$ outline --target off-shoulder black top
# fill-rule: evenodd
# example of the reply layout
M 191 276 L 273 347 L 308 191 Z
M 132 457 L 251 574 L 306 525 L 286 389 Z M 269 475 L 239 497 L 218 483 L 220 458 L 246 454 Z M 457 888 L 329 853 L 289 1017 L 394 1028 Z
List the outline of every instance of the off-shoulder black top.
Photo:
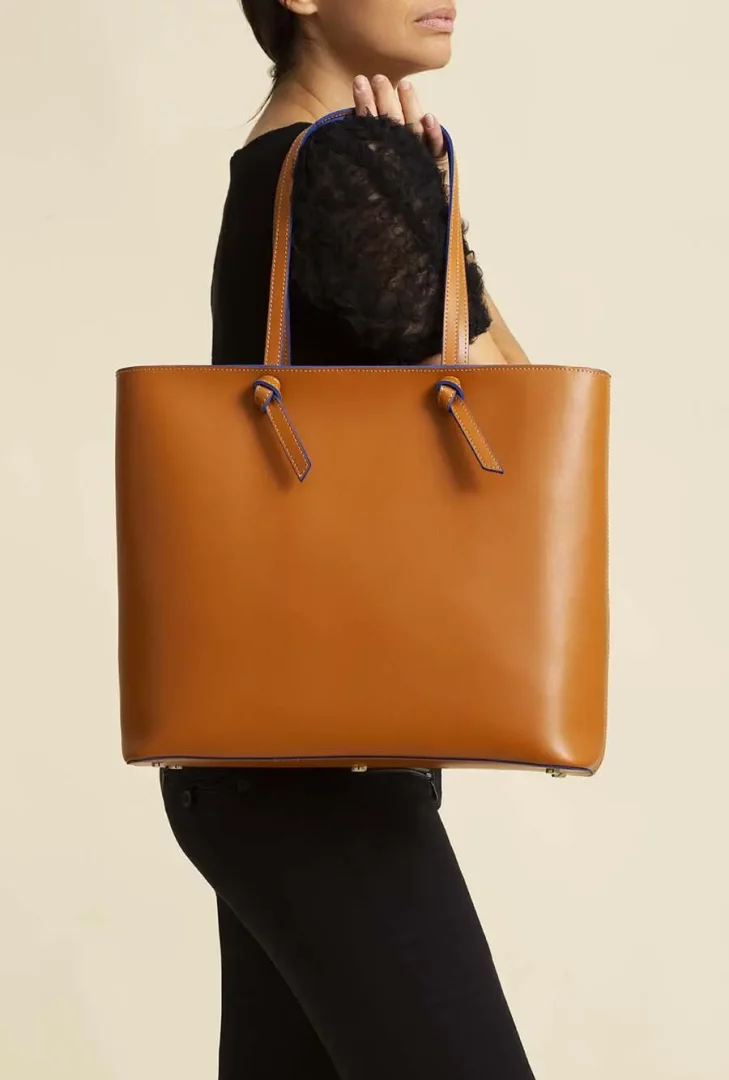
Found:
M 424 144 L 407 128 L 385 118 L 353 116 L 316 130 L 301 150 L 294 179 L 290 309 L 293 365 L 415 365 L 441 351 L 448 213 L 447 197 L 439 167 Z M 260 135 L 233 155 L 212 280 L 212 364 L 251 364 L 263 361 L 273 237 L 273 208 L 278 175 L 291 144 L 307 124 L 298 123 Z M 491 321 L 485 302 L 481 272 L 466 243 L 471 340 L 488 329 Z M 437 769 L 433 777 L 439 801 L 441 776 Z

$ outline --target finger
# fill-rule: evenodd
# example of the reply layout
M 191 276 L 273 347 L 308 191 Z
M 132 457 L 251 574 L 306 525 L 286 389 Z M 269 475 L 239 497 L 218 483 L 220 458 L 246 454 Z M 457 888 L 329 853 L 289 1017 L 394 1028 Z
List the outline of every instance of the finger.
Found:
M 446 151 L 445 140 L 441 126 L 436 117 L 429 113 L 423 118 L 423 122 L 425 133 L 425 140 L 431 151 L 436 159 L 441 159 L 445 157 Z
M 404 119 L 401 106 L 398 98 L 389 79 L 382 75 L 377 75 L 372 79 L 378 115 L 383 116 L 388 116 L 393 120 L 400 123 L 404 123 Z
M 355 108 L 357 115 L 377 115 L 377 107 L 373 90 L 369 79 L 364 76 L 358 76 L 354 81 L 353 92 Z
M 403 80 L 398 86 L 398 94 L 405 122 L 419 136 L 423 136 L 424 132 L 423 121 L 423 112 L 414 85 L 408 80 Z

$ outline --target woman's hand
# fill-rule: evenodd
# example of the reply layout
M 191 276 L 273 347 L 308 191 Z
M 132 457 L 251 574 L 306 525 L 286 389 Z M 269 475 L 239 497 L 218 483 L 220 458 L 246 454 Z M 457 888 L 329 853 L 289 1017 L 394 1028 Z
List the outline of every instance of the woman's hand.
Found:
M 359 75 L 354 81 L 354 102 L 357 115 L 387 116 L 399 123 L 408 125 L 429 147 L 442 173 L 444 185 L 448 189 L 448 160 L 442 128 L 433 114 L 424 114 L 413 85 L 409 80 L 404 80 L 395 89 L 385 76 L 376 76 L 371 80 Z M 485 292 L 485 299 L 493 320 L 489 331 L 479 336 L 470 346 L 469 363 L 475 365 L 529 364 L 529 360 L 508 328 L 490 296 Z M 429 365 L 441 364 L 441 355 L 436 355 L 425 362 Z
M 358 76 L 354 81 L 354 100 L 357 115 L 387 116 L 399 123 L 408 125 L 426 144 L 441 168 L 447 168 L 447 157 L 444 138 L 441 126 L 433 114 L 423 112 L 413 84 L 408 80 L 400 81 L 396 91 L 387 77 L 379 75 L 370 80 L 364 76 Z

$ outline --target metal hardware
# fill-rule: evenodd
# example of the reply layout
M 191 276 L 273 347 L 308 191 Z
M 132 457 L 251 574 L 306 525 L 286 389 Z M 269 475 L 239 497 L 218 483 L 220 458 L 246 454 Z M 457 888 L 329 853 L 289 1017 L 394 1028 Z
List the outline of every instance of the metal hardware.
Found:
M 183 767 L 179 765 L 169 765 L 163 762 L 157 761 L 151 762 L 151 766 L 156 768 L 173 770 L 180 771 Z
M 368 771 L 368 766 L 364 765 L 356 765 L 351 767 L 351 771 L 355 773 L 363 773 Z
M 547 768 L 546 770 L 547 774 L 552 776 L 554 778 L 559 778 L 557 779 L 565 778 L 567 775 L 566 771 L 555 768 Z

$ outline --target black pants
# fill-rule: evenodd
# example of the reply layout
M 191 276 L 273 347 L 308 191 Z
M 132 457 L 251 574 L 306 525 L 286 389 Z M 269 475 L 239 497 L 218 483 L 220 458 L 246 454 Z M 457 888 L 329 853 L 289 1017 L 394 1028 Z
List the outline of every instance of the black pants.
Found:
M 359 775 L 346 770 L 195 769 L 161 772 L 166 811 L 179 845 L 217 893 L 222 965 L 222 1012 L 219 1080 L 534 1080 L 473 905 L 443 825 L 428 777 L 411 771 L 373 770 Z

